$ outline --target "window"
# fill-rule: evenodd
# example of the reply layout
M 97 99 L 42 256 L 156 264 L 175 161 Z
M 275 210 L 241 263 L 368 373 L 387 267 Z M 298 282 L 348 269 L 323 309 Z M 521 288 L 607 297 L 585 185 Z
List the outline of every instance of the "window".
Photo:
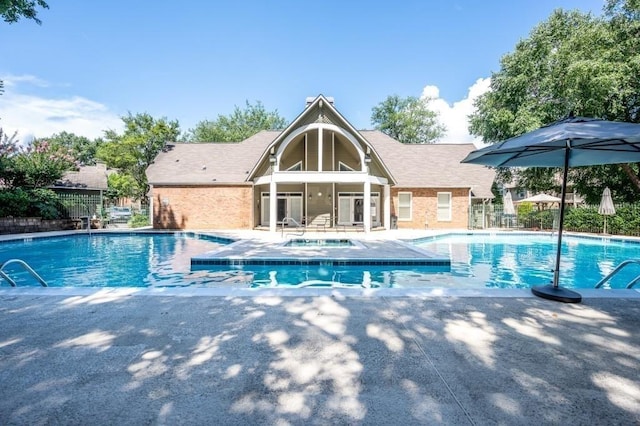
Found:
M 451 221 L 451 192 L 437 192 L 437 221 Z
M 303 162 L 299 161 L 292 166 L 286 169 L 286 171 L 301 171 L 302 169 L 302 163 Z
M 412 207 L 411 209 L 412 201 L 412 192 L 398 192 L 398 220 L 403 220 L 407 221 L 411 220 L 412 216 Z
M 339 161 L 339 171 L 355 171 L 355 170 L 343 162 L 341 161 Z

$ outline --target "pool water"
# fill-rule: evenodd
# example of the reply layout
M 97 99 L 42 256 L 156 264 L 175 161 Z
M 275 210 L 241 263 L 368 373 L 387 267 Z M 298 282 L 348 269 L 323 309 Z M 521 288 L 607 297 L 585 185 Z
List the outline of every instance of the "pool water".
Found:
M 197 285 L 210 282 L 221 277 L 193 273 L 190 269 L 190 257 L 218 248 L 229 241 L 217 239 L 209 239 L 205 236 L 174 234 L 96 234 L 90 235 L 84 234 L 64 237 L 44 238 L 37 238 L 0 243 L 0 264 L 8 259 L 17 258 L 24 260 L 45 280 L 50 287 L 147 287 L 154 286 Z M 19 266 L 11 264 L 4 269 L 18 286 L 39 286 L 39 283 Z M 7 282 L 0 278 L 0 286 L 9 286 Z
M 448 274 L 454 282 L 458 282 L 462 286 L 493 288 L 529 288 L 536 285 L 547 284 L 552 281 L 557 249 L 557 235 L 544 234 L 536 235 L 475 234 L 466 235 L 453 235 L 414 242 L 420 248 L 443 255 L 449 255 L 451 260 L 451 270 Z M 640 243 L 618 240 L 610 238 L 589 238 L 569 236 L 563 236 L 561 255 L 559 285 L 569 288 L 594 288 L 597 283 L 625 260 L 640 257 Z M 632 265 L 620 271 L 604 288 L 625 288 L 628 283 L 640 274 L 640 265 Z
M 557 237 L 546 234 L 526 235 L 455 234 L 414 241 L 419 248 L 451 259 L 451 266 L 387 266 L 289 265 L 213 266 L 192 267 L 190 258 L 219 248 L 232 241 L 188 233 L 165 234 L 159 233 L 96 234 L 81 234 L 65 237 L 30 239 L 0 243 L 0 263 L 12 258 L 24 259 L 52 287 L 232 287 L 236 288 L 293 287 L 418 288 L 526 288 L 551 282 L 555 260 Z M 610 239 L 567 237 L 563 238 L 560 285 L 569 288 L 591 288 L 625 259 L 640 258 L 640 243 Z M 631 265 L 608 283 L 605 288 L 623 288 L 640 273 L 640 265 Z M 17 265 L 9 265 L 5 270 L 18 286 L 40 286 L 37 281 Z M 0 286 L 9 286 L 5 280 L 0 279 Z

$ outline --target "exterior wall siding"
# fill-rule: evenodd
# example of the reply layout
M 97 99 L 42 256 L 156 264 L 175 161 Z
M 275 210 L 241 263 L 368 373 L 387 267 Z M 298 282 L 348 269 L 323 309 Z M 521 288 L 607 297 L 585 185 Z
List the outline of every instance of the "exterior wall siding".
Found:
M 395 187 L 391 189 L 391 215 L 398 216 L 398 192 L 412 192 L 411 220 L 398 220 L 397 223 L 399 229 L 459 229 L 468 227 L 469 194 L 469 190 L 465 188 L 401 188 Z M 437 192 L 451 192 L 451 221 L 437 221 Z
M 153 228 L 158 229 L 253 229 L 253 187 L 243 186 L 233 186 L 152 187 L 153 205 Z

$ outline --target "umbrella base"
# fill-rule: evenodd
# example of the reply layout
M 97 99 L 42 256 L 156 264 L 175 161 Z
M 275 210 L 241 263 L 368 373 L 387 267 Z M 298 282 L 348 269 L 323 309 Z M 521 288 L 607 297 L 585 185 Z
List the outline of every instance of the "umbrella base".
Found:
M 577 292 L 559 287 L 555 287 L 552 285 L 546 285 L 542 286 L 532 287 L 531 290 L 533 294 L 539 297 L 547 299 L 567 303 L 580 303 L 582 299 L 581 295 Z

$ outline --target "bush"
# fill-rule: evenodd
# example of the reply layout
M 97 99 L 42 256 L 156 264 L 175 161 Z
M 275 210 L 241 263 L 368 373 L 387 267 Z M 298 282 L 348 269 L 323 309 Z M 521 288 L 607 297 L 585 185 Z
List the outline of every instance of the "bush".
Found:
M 35 189 L 30 191 L 29 191 L 31 198 L 31 211 L 33 215 L 45 219 L 58 219 L 63 217 L 65 208 L 56 193 L 47 189 Z
M 14 188 L 0 191 L 0 217 L 40 217 L 43 219 L 58 219 L 64 216 L 65 209 L 58 197 L 53 191 L 46 189 L 25 190 L 21 188 Z
M 129 222 L 130 227 L 133 228 L 137 228 L 147 226 L 149 225 L 149 219 L 147 215 L 137 213 L 133 215 L 133 216 Z
M 26 217 L 29 210 L 30 200 L 28 192 L 19 188 L 14 189 L 8 189 L 0 190 L 0 217 Z

